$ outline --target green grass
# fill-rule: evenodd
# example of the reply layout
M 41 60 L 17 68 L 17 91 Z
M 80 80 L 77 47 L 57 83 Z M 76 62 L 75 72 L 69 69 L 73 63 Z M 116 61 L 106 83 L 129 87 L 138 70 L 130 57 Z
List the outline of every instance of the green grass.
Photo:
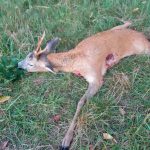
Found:
M 58 47 L 58 51 L 64 51 L 74 47 L 81 40 L 93 34 L 121 24 L 115 17 L 133 21 L 133 28 L 143 32 L 148 36 L 150 31 L 150 1 L 146 0 L 128 0 L 124 1 L 114 0 L 76 0 L 72 1 L 68 0 L 6 0 L 0 0 L 0 55 L 14 56 L 19 60 L 25 57 L 29 52 L 33 50 L 37 42 L 37 37 L 42 34 L 45 29 L 46 37 L 45 41 L 57 36 L 62 39 L 61 43 Z M 105 78 L 105 83 L 98 93 L 84 108 L 78 120 L 78 123 L 71 149 L 74 150 L 88 150 L 90 143 L 94 145 L 95 149 L 100 150 L 148 150 L 150 147 L 150 73 L 150 58 L 146 56 L 133 56 L 124 60 L 108 72 Z M 11 96 L 11 100 L 5 103 L 0 105 L 0 142 L 9 141 L 8 147 L 12 150 L 42 150 L 51 149 L 57 150 L 75 112 L 77 102 L 88 86 L 85 81 L 70 74 L 61 74 L 55 75 L 47 73 L 28 73 L 21 80 L 10 83 L 0 83 L 0 93 Z M 102 135 L 105 131 L 110 134 L 117 140 L 117 144 L 109 140 L 104 140 Z M 52 118 L 57 114 L 61 114 L 61 118 L 59 122 L 54 122 Z M 119 110 L 121 106 L 127 113 L 122 116 Z

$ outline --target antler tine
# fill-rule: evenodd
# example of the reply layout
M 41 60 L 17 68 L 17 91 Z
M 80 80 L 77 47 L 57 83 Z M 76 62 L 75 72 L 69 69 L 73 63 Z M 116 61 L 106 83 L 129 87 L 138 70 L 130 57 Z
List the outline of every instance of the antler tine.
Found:
M 45 35 L 45 31 L 44 30 L 42 37 L 39 38 L 38 41 L 37 47 L 35 51 L 38 56 L 38 52 L 39 53 L 41 48 L 40 48 L 43 40 L 44 40 Z

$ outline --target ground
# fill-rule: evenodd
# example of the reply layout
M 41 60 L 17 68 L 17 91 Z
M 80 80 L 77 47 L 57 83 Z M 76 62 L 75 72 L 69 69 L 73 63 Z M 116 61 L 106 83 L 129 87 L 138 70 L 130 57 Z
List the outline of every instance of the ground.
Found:
M 117 19 L 129 20 L 133 23 L 132 28 L 142 32 L 149 36 L 150 26 L 150 1 L 146 0 L 128 0 L 124 1 L 114 0 L 76 0 L 72 1 L 66 0 L 0 0 L 0 54 L 14 56 L 19 60 L 23 59 L 28 53 L 34 49 L 38 38 L 45 29 L 46 35 L 43 45 L 48 40 L 54 37 L 59 37 L 62 39 L 60 45 L 57 47 L 58 51 L 66 51 L 73 47 L 81 40 L 93 34 L 113 27 L 122 23 Z M 124 60 L 106 73 L 104 86 L 100 89 L 98 93 L 83 109 L 78 120 L 72 145 L 70 150 L 87 150 L 91 147 L 96 150 L 148 150 L 150 147 L 150 72 L 150 57 L 146 56 L 132 56 Z M 4 83 L 0 82 L 0 94 L 12 96 L 10 100 L 0 105 L 0 140 L 1 144 L 8 141 L 7 147 L 11 150 L 57 150 L 69 125 L 75 111 L 77 103 L 79 99 L 87 88 L 87 83 L 81 78 L 75 77 L 74 75 L 62 73 L 55 75 L 48 73 L 26 73 L 22 79 L 14 82 Z M 108 133 L 116 140 L 105 140 L 102 133 Z

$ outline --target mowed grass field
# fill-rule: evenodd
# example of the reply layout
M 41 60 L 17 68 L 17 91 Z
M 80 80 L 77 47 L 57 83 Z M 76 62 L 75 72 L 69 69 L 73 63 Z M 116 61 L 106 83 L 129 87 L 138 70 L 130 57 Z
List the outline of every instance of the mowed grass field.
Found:
M 133 24 L 131 28 L 143 32 L 150 37 L 150 0 L 128 0 L 124 1 L 118 0 L 43 0 L 0 0 L 0 54 L 3 55 L 16 57 L 18 61 L 24 58 L 30 52 L 34 49 L 37 43 L 38 36 L 41 36 L 44 30 L 47 34 L 43 44 L 45 46 L 46 41 L 54 37 L 59 37 L 62 39 L 60 44 L 57 48 L 58 52 L 66 51 L 72 48 L 83 39 L 95 33 L 109 29 L 117 25 L 122 24 L 117 18 L 125 20 L 131 20 Z M 133 56 L 125 59 L 106 73 L 104 86 L 99 91 L 83 109 L 78 120 L 71 149 L 72 150 L 87 150 L 91 147 L 96 150 L 146 150 L 150 149 L 150 57 L 146 56 Z M 49 73 L 26 73 L 22 79 L 14 82 L 6 83 L 0 82 L 0 94 L 12 96 L 10 100 L 0 105 L 0 142 L 9 141 L 7 149 L 12 150 L 57 150 L 68 128 L 70 122 L 75 112 L 77 103 L 80 98 L 87 88 L 87 83 L 82 79 L 70 74 L 61 73 L 56 75 Z M 113 136 L 116 141 L 103 139 L 103 133 L 107 133 Z M 60 115 L 60 120 L 54 121 L 54 115 Z

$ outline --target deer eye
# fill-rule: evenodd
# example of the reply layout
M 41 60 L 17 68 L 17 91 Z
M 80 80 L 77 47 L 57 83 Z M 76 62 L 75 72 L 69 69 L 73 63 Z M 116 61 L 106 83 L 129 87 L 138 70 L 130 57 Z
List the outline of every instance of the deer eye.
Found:
M 33 66 L 33 64 L 30 64 L 28 63 L 29 66 Z

